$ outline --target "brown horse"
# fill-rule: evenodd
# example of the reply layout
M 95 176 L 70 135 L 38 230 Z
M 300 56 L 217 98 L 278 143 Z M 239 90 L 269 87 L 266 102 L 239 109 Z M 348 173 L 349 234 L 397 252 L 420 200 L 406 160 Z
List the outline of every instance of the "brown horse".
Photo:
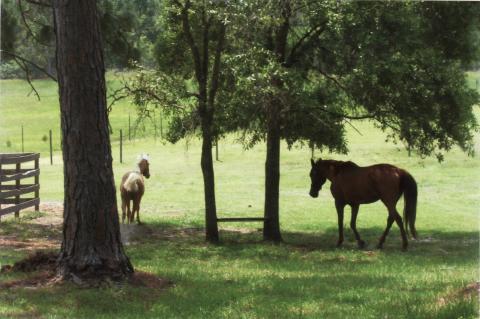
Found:
M 142 154 L 138 163 L 138 167 L 136 171 L 127 172 L 122 178 L 120 188 L 122 204 L 122 223 L 125 223 L 125 217 L 127 217 L 127 223 L 133 223 L 136 211 L 137 215 L 137 223 L 140 224 L 139 214 L 140 202 L 145 190 L 143 175 L 147 178 L 150 178 L 148 155 L 144 155 Z M 130 201 L 133 201 L 133 211 L 130 207 Z
M 336 246 L 341 246 L 344 239 L 343 234 L 343 226 L 344 206 L 351 205 L 352 213 L 350 226 L 353 231 L 359 247 L 363 248 L 365 244 L 356 229 L 356 220 L 360 204 L 367 204 L 381 200 L 388 209 L 388 216 L 386 229 L 380 239 L 377 247 L 381 249 L 394 220 L 400 229 L 404 251 L 408 247 L 407 234 L 409 226 L 412 236 L 416 238 L 415 222 L 416 216 L 417 192 L 417 185 L 414 179 L 407 171 L 388 164 L 379 164 L 366 167 L 361 167 L 352 162 L 318 159 L 315 163 L 312 158 L 310 175 L 311 183 L 310 196 L 317 198 L 320 190 L 327 179 L 331 182 L 331 192 L 335 200 L 335 204 L 338 216 L 339 238 Z M 405 203 L 404 212 L 405 228 L 401 217 L 396 209 L 396 205 L 403 192 Z

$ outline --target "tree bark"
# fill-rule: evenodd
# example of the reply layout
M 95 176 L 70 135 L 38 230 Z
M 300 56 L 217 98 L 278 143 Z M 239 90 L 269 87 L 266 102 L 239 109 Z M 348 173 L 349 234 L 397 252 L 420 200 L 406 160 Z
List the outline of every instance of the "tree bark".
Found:
M 212 144 L 211 123 L 209 123 L 209 119 L 207 115 L 206 117 L 202 118 L 202 142 L 201 167 L 203 176 L 204 186 L 205 210 L 206 236 L 206 240 L 210 242 L 218 242 L 219 238 L 216 209 L 215 188 L 215 183 L 213 163 L 212 152 Z
M 133 268 L 124 251 L 121 241 L 117 208 L 108 125 L 103 52 L 101 45 L 100 31 L 95 0 L 73 1 L 55 0 L 54 11 L 57 47 L 57 66 L 60 100 L 63 155 L 64 165 L 64 212 L 63 235 L 58 272 L 66 280 L 82 281 L 107 279 L 122 280 L 133 272 Z
M 279 106 L 272 101 L 268 110 L 268 117 L 267 146 L 267 150 L 265 166 L 265 188 L 264 225 L 263 234 L 264 240 L 278 242 L 282 240 L 280 231 L 279 218 L 279 192 L 280 170 L 280 135 L 279 112 Z

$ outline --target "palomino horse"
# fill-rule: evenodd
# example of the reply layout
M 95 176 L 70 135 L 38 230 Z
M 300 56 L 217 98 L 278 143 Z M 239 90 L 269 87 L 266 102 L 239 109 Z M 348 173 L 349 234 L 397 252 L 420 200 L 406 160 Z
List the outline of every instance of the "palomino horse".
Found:
M 127 215 L 127 222 L 130 223 L 134 222 L 135 212 L 137 213 L 137 223 L 140 224 L 139 214 L 140 202 L 145 190 L 143 176 L 150 178 L 148 156 L 142 154 L 139 159 L 138 166 L 135 171 L 128 172 L 122 177 L 122 181 L 120 187 L 122 206 L 122 222 L 123 224 Z M 130 201 L 133 201 L 133 211 L 130 207 Z
M 344 239 L 343 232 L 343 226 L 344 206 L 351 205 L 352 213 L 350 226 L 353 231 L 359 247 L 363 248 L 365 243 L 360 237 L 356 227 L 356 220 L 360 204 L 366 204 L 381 200 L 388 209 L 388 216 L 386 229 L 380 239 L 377 247 L 382 248 L 389 231 L 394 221 L 395 221 L 400 229 L 404 251 L 408 247 L 407 234 L 409 226 L 412 236 L 416 238 L 415 222 L 416 216 L 417 192 L 417 185 L 414 179 L 407 171 L 388 164 L 379 164 L 366 167 L 360 167 L 352 162 L 318 159 L 315 163 L 312 158 L 310 171 L 311 183 L 310 196 L 317 198 L 320 190 L 327 179 L 331 182 L 331 192 L 335 200 L 335 204 L 338 216 L 339 238 L 336 246 L 341 246 Z M 405 203 L 404 211 L 405 228 L 401 217 L 396 209 L 396 205 L 403 192 Z

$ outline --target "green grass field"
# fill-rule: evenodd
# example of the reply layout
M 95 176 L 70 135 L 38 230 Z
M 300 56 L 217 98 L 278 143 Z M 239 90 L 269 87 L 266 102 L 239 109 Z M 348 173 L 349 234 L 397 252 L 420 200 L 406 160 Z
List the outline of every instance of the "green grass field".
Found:
M 259 223 L 220 224 L 221 245 L 207 245 L 203 239 L 203 187 L 200 166 L 200 143 L 195 138 L 172 146 L 152 137 L 151 127 L 124 145 L 124 164 L 119 163 L 118 130 L 128 131 L 128 116 L 135 117 L 135 111 L 126 101 L 114 107 L 111 117 L 115 176 L 118 182 L 124 172 L 134 167 L 136 156 L 143 152 L 151 155 L 151 177 L 146 184 L 147 190 L 142 203 L 141 216 L 146 225 L 138 228 L 140 234 L 132 238 L 126 250 L 136 268 L 170 279 L 176 284 L 159 294 L 142 288 L 75 289 L 70 285 L 52 288 L 0 290 L 0 318 L 352 318 L 477 318 L 479 314 L 478 294 L 465 294 L 465 287 L 480 280 L 479 263 L 479 247 L 480 159 L 469 157 L 457 149 L 447 154 L 442 164 L 431 158 L 409 157 L 401 146 L 385 142 L 385 135 L 368 122 L 355 123 L 357 131 L 350 129 L 348 133 L 350 152 L 347 156 L 323 153 L 316 156 L 352 160 L 361 165 L 386 162 L 405 168 L 416 178 L 419 188 L 417 228 L 421 239 L 410 242 L 409 252 L 402 252 L 398 228 L 394 226 L 382 251 L 373 249 L 386 224 L 386 209 L 379 203 L 360 206 L 357 228 L 369 247 L 365 250 L 358 250 L 352 234 L 347 230 L 344 247 L 336 250 L 337 223 L 333 200 L 326 186 L 317 199 L 308 197 L 310 149 L 282 147 L 281 172 L 281 222 L 285 243 L 278 245 L 263 243 Z M 24 150 L 41 153 L 41 197 L 44 202 L 61 202 L 63 193 L 57 89 L 53 82 L 35 81 L 43 100 L 25 96 L 30 91 L 24 81 L 0 81 L 0 153 L 21 151 L 21 126 L 24 126 Z M 218 216 L 262 216 L 265 149 L 262 144 L 246 152 L 233 136 L 219 142 L 220 161 L 215 163 Z M 30 223 L 35 214 L 25 212 L 20 222 L 9 218 L 0 223 L 0 238 L 41 239 L 48 236 L 58 237 L 58 228 Z M 0 265 L 14 262 L 26 256 L 28 251 L 5 245 L 0 242 Z M 47 142 L 43 140 L 50 128 L 54 132 L 54 165 L 50 165 Z M 21 278 L 22 274 L 0 274 L 0 281 Z M 467 74 L 472 87 L 480 76 L 479 72 Z M 480 135 L 476 135 L 476 151 L 480 154 Z M 350 221 L 347 209 L 346 225 Z

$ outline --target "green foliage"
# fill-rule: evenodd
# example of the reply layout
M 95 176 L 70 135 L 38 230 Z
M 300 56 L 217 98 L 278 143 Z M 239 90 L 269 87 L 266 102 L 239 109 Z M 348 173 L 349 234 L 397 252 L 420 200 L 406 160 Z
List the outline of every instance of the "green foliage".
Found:
M 33 78 L 45 77 L 44 73 L 36 68 L 20 59 L 16 59 L 15 54 L 44 68 L 51 72 L 53 67 L 54 47 L 52 20 L 52 12 L 48 7 L 30 4 L 28 1 L 4 1 L 2 4 L 2 38 L 1 49 L 5 51 L 1 55 L 2 59 L 13 61 L 18 64 L 18 68 L 23 70 L 28 68 L 30 77 Z M 22 71 L 14 74 L 19 78 L 25 77 L 26 72 Z M 7 66 L 11 71 L 14 69 Z
M 9 79 L 20 78 L 24 76 L 24 72 L 18 65 L 18 64 L 13 61 L 8 61 L 8 58 L 7 61 L 0 63 L 0 78 L 3 79 Z
M 188 81 L 183 80 L 183 78 L 174 74 L 168 75 L 160 71 L 154 71 L 146 69 L 139 65 L 135 65 L 136 75 L 124 81 L 119 92 L 124 97 L 129 97 L 136 107 L 138 117 L 136 121 L 139 123 L 153 119 L 160 112 L 170 119 L 170 124 L 167 129 L 166 138 L 169 142 L 175 143 L 182 138 L 189 134 L 196 131 L 199 124 L 199 120 L 196 109 L 197 102 L 192 93 L 188 91 Z
M 230 131 L 243 130 L 242 139 L 245 146 L 250 147 L 265 138 L 266 124 L 268 113 L 267 107 L 272 100 L 281 105 L 282 115 L 281 134 L 290 147 L 296 142 L 309 141 L 322 150 L 325 147 L 331 151 L 346 153 L 346 146 L 343 139 L 344 131 L 341 117 L 331 115 L 330 110 L 335 110 L 341 106 L 330 83 L 310 72 L 305 73 L 284 68 L 270 50 L 252 47 L 248 53 L 229 56 L 225 62 L 229 67 L 229 81 L 234 88 L 231 94 L 224 95 L 220 103 L 226 105 L 229 118 Z M 280 80 L 284 85 L 280 88 L 273 83 Z
M 18 30 L 18 24 L 17 17 L 15 17 L 13 7 L 11 3 L 7 3 L 3 2 L 1 6 L 1 35 L 0 37 L 1 41 L 0 46 L 2 50 L 14 51 L 15 47 L 16 38 Z M 11 57 L 2 53 L 1 56 L 1 60 L 4 61 L 10 59 Z
M 162 0 L 134 1 L 103 0 L 99 3 L 100 19 L 105 50 L 106 62 L 107 67 L 115 68 L 123 68 L 128 67 L 131 60 L 140 61 L 145 65 L 153 66 L 154 62 L 152 55 L 155 36 L 158 31 L 156 24 L 156 17 L 162 10 Z
M 473 154 L 473 132 L 479 129 L 471 108 L 479 101 L 479 93 L 467 87 L 463 67 L 478 60 L 479 42 L 471 40 L 479 35 L 479 8 L 476 4 L 403 2 L 309 2 L 269 1 L 267 6 L 244 11 L 252 16 L 248 31 L 241 29 L 236 37 L 238 48 L 248 47 L 251 53 L 241 53 L 242 63 L 233 60 L 232 80 L 235 84 L 238 106 L 232 106 L 236 111 L 237 126 L 253 134 L 249 144 L 257 142 L 265 131 L 265 109 L 261 107 L 274 97 L 282 104 L 282 137 L 290 144 L 296 141 L 306 141 L 319 147 L 346 152 L 346 143 L 342 132 L 351 119 L 370 119 L 379 127 L 388 132 L 388 138 L 404 143 L 409 149 L 415 149 L 421 157 L 435 154 L 441 161 L 444 152 L 456 144 L 469 154 Z M 278 54 L 282 29 L 282 20 L 288 29 L 286 47 Z M 255 53 L 263 50 L 271 51 L 269 59 Z M 275 81 L 283 83 L 278 92 L 274 92 Z M 245 108 L 247 102 L 253 105 Z M 255 61 L 246 62 L 247 58 Z

